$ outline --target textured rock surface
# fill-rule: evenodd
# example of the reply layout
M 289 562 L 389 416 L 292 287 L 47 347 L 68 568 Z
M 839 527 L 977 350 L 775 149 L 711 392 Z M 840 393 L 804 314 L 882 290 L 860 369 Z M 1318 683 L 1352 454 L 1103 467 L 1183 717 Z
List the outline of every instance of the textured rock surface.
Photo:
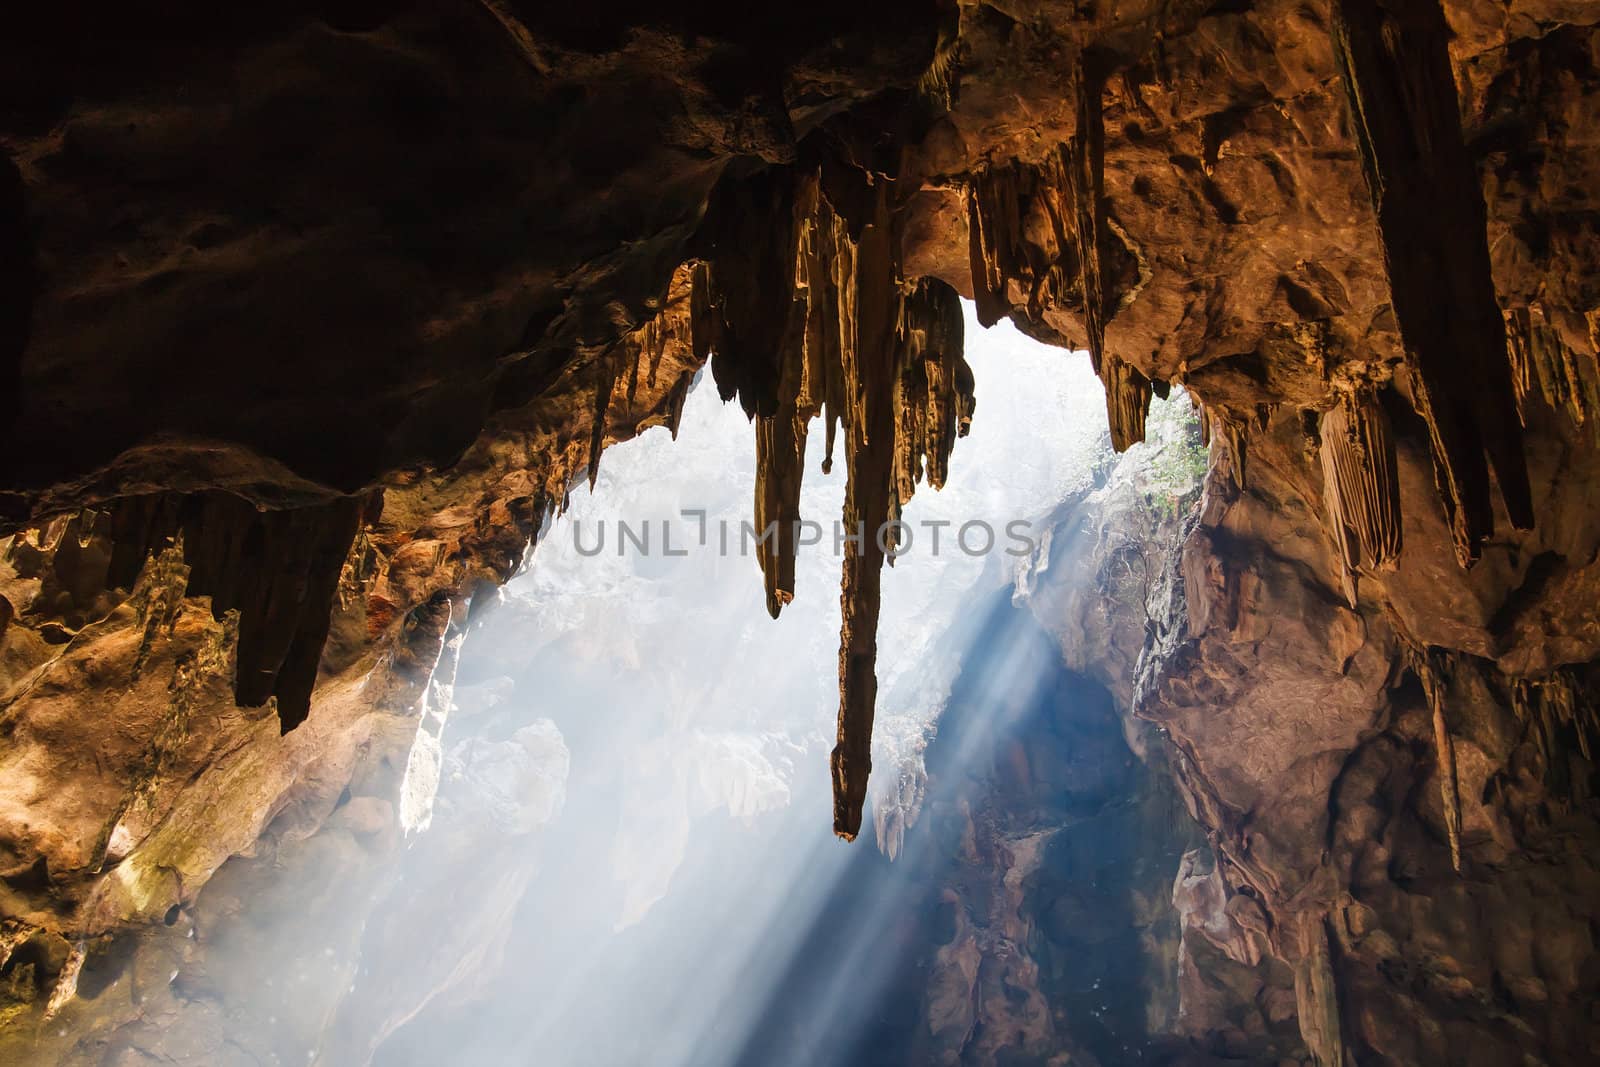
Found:
M 338 851 L 350 869 L 422 806 L 441 655 L 474 594 L 512 574 L 540 524 L 608 443 L 674 417 L 702 359 L 753 414 L 774 514 L 793 501 L 794 413 L 823 401 L 844 426 L 852 518 L 888 518 L 921 464 L 936 482 L 964 402 L 954 351 L 915 363 L 938 349 L 937 308 L 907 317 L 919 294 L 960 292 L 1039 337 L 1092 350 L 1118 445 L 1140 438 L 1148 396 L 1182 382 L 1204 406 L 1215 460 L 1204 506 L 1130 640 L 1113 620 L 1099 653 L 1066 652 L 1165 735 L 1161 746 L 1216 855 L 1228 907 L 1260 927 L 1261 952 L 1293 969 L 1299 1031 L 1319 1062 L 1575 1062 L 1596 1056 L 1594 694 L 1600 559 L 1594 420 L 1600 325 L 1600 14 L 1588 0 L 1193 3 L 824 3 L 758 13 L 737 5 L 422 3 L 311 3 L 251 14 L 196 4 L 104 15 L 86 30 L 68 10 L 32 9 L 0 45 L 0 385 L 10 402 L 0 453 L 0 516 L 9 539 L 0 576 L 0 896 L 6 1042 L 28 1044 L 47 1015 L 88 1035 L 166 1010 L 143 992 L 90 1001 L 97 961 L 128 944 L 129 988 L 154 988 L 180 948 L 169 938 L 226 860 L 304 842 Z M 835 825 L 859 826 L 873 708 L 877 556 L 870 540 L 846 565 Z M 801 263 L 833 283 L 841 373 L 805 388 L 812 314 L 796 315 Z M 715 269 L 727 330 L 700 332 L 694 262 Z M 828 263 L 798 255 L 824 203 L 846 238 Z M 789 593 L 781 548 L 767 570 L 771 607 Z M 1216 919 L 1195 890 L 1196 930 Z
M 1281 451 L 1258 447 L 1251 490 L 1236 495 L 1214 476 L 1199 520 L 1175 565 L 1167 627 L 1141 665 L 1135 713 L 1162 724 L 1176 752 L 1172 768 L 1217 852 L 1227 903 L 1245 909 L 1256 950 L 1295 964 L 1300 1030 L 1319 1062 L 1339 1062 L 1342 1053 L 1391 1062 L 1513 1062 L 1527 1049 L 1547 1063 L 1578 1062 L 1591 1055 L 1597 1035 L 1581 1004 L 1592 1001 L 1596 816 L 1586 733 L 1592 698 L 1587 664 L 1562 667 L 1534 682 L 1489 659 L 1441 642 L 1421 651 L 1402 606 L 1408 580 L 1431 552 L 1447 567 L 1453 544 L 1442 508 L 1426 523 L 1409 521 L 1395 574 L 1370 576 L 1353 611 L 1340 593 L 1338 562 L 1315 514 L 1313 465 L 1285 442 Z M 1429 636 L 1450 625 L 1471 633 L 1459 600 L 1435 598 Z M 1402 483 L 1424 479 L 1419 432 L 1399 460 Z M 1515 599 L 1518 578 L 1490 585 L 1488 566 L 1473 571 L 1472 583 Z M 1516 664 L 1525 653 L 1481 630 L 1476 639 Z

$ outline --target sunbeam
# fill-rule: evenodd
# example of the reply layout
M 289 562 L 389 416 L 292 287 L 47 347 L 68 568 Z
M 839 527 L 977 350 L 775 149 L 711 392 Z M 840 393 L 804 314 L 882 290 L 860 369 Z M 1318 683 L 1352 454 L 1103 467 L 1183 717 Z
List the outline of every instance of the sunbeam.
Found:
M 858 930 L 815 1017 L 842 1023 L 883 977 L 875 936 L 904 894 L 883 891 L 848 916 L 827 913 L 836 886 L 871 843 L 847 849 L 828 833 L 827 753 L 837 699 L 835 678 L 825 669 L 838 633 L 836 521 L 843 495 L 843 472 L 822 475 L 820 434 L 809 441 L 802 516 L 818 525 L 797 556 L 797 597 L 776 622 L 765 617 L 748 522 L 756 475 L 743 414 L 700 387 L 688 399 L 675 445 L 659 430 L 608 450 L 594 494 L 580 492 L 543 534 L 526 572 L 474 619 L 462 658 L 446 747 L 547 718 L 572 752 L 565 807 L 542 835 L 541 855 L 562 857 L 537 873 L 521 906 L 497 1001 L 519 1005 L 501 1021 L 555 1063 L 707 1065 L 739 1063 L 807 932 L 822 923 Z M 902 515 L 911 532 L 885 582 L 879 658 L 880 698 L 872 801 L 882 850 L 897 853 L 922 804 L 924 755 L 972 641 L 987 637 L 985 715 L 1015 718 L 1040 683 L 1028 649 L 989 633 L 1015 573 L 1039 552 L 1037 523 L 1058 503 L 1087 487 L 1107 454 L 1100 388 L 1084 356 L 1037 345 L 1008 326 L 980 330 L 968 306 L 968 352 L 982 409 L 942 491 L 919 493 Z M 438 1040 L 425 1015 L 379 1049 L 383 1064 L 422 1062 Z M 483 1062 L 497 1062 L 510 1031 L 481 1025 L 469 1044 Z M 961 750 L 945 760 L 965 761 L 975 740 L 939 740 Z M 622 1011 L 630 1025 L 607 1026 Z

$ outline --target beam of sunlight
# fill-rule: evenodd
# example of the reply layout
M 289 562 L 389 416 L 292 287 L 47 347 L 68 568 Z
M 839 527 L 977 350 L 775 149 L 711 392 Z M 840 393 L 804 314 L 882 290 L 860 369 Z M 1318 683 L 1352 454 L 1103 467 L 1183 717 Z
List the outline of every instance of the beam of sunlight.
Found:
M 532 1049 L 541 1063 L 709 1065 L 738 1063 L 801 941 L 818 922 L 843 925 L 850 946 L 817 1006 L 818 1045 L 795 1047 L 789 1063 L 815 1062 L 829 1027 L 845 1032 L 886 972 L 875 938 L 901 903 L 890 891 L 845 914 L 830 914 L 832 889 L 870 843 L 846 846 L 831 837 L 828 763 L 838 699 L 839 557 L 833 537 L 843 497 L 843 473 L 821 474 L 821 432 L 810 438 L 801 511 L 821 536 L 798 554 L 796 597 L 776 622 L 765 615 L 760 574 L 747 533 L 756 481 L 750 428 L 736 405 L 721 405 L 710 387 L 697 387 L 687 402 L 676 444 L 659 429 L 607 450 L 595 493 L 576 493 L 569 511 L 545 530 L 529 565 L 473 623 L 461 659 L 445 748 L 506 736 L 538 720 L 571 751 L 565 804 L 539 834 L 542 859 L 509 935 L 494 1005 L 475 1013 L 471 1036 L 450 1049 L 460 1062 L 521 1062 Z M 967 306 L 967 351 L 979 398 L 971 435 L 957 444 L 944 490 L 921 489 L 904 513 L 912 541 L 884 578 L 872 805 L 880 848 L 892 858 L 915 825 L 924 781 L 923 757 L 969 648 L 982 637 L 986 714 L 1001 720 L 1034 700 L 1037 670 L 1022 645 L 993 632 L 988 619 L 1052 508 L 1088 483 L 1107 450 L 1102 394 L 1084 355 L 1039 346 L 1008 325 L 981 331 Z M 379 1064 L 427 1063 L 431 1037 L 426 1012 L 379 1050 Z

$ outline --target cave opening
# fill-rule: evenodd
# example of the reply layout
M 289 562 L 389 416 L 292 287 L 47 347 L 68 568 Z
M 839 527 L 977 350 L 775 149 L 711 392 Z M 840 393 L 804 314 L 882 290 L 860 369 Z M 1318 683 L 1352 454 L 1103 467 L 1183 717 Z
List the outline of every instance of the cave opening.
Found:
M 581 490 L 543 531 L 524 571 L 471 613 L 453 680 L 436 794 L 399 879 L 466 904 L 510 915 L 493 986 L 462 1002 L 447 998 L 375 1034 L 377 1063 L 507 1062 L 516 1047 L 538 1048 L 555 1062 L 685 1064 L 877 1063 L 932 1050 L 920 1030 L 933 1025 L 940 1041 L 1035 1048 L 1059 1040 L 1043 997 L 1120 1045 L 1143 1033 L 1142 954 L 1086 933 L 1109 854 L 1140 838 L 1116 823 L 1145 796 L 1109 693 L 1064 667 L 1061 648 L 1022 604 L 1028 585 L 1051 565 L 1051 537 L 1060 513 L 1103 484 L 1113 460 L 1103 422 L 1103 392 L 1085 357 L 1035 343 L 1006 324 L 982 331 L 966 304 L 968 353 L 983 414 L 957 452 L 943 491 L 921 493 L 906 507 L 899 559 L 885 575 L 869 840 L 847 849 L 829 834 L 827 761 L 838 689 L 830 664 L 839 628 L 837 577 L 843 473 L 808 475 L 800 512 L 819 526 L 797 551 L 795 599 L 775 621 L 762 610 L 748 511 L 757 480 L 745 416 L 703 383 L 690 394 L 673 444 L 662 429 L 608 449 L 593 494 Z M 1015 922 L 1037 927 L 1047 973 L 1027 991 L 1013 974 L 1002 980 L 1034 1020 L 1028 1033 L 957 1033 L 926 978 L 960 927 L 968 952 L 1015 935 L 990 916 L 1008 868 L 1052 894 L 1018 893 Z M 451 833 L 484 831 L 468 810 L 489 804 L 505 837 L 447 880 L 430 872 Z M 381 970 L 395 926 L 368 935 L 362 973 Z M 1017 838 L 1039 855 L 1031 866 L 987 863 Z M 1187 400 L 1161 405 L 1175 436 L 1193 432 Z M 823 442 L 812 436 L 806 464 L 819 469 Z M 1065 946 L 1085 935 L 1097 946 L 1087 954 Z

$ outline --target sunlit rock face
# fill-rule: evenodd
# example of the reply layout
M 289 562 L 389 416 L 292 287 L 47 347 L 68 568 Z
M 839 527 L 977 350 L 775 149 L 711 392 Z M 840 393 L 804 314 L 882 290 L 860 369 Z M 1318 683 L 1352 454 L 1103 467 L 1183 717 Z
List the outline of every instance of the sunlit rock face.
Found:
M 0 434 L 0 873 L 1 1047 L 9 1058 L 137 1061 L 152 1032 L 210 1063 L 233 1046 L 201 969 L 196 915 L 265 894 L 238 871 L 315 862 L 330 900 L 359 887 L 409 829 L 449 824 L 449 641 L 520 567 L 532 538 L 612 443 L 679 420 L 693 376 L 703 371 L 759 420 L 748 436 L 767 489 L 749 514 L 784 513 L 801 493 L 798 415 L 837 418 L 848 515 L 884 517 L 964 463 L 958 427 L 971 409 L 953 336 L 955 292 L 1035 337 L 1089 349 L 1118 448 L 1147 433 L 1145 404 L 1177 383 L 1202 404 L 1213 441 L 1207 494 L 1176 549 L 1141 553 L 1144 535 L 1114 541 L 1116 500 L 1059 532 L 1046 559 L 1142 590 L 1132 612 L 1078 587 L 1022 582 L 1069 667 L 1110 690 L 1131 746 L 1170 773 L 1212 847 L 1179 877 L 1195 1013 L 1218 988 L 1259 988 L 1281 1018 L 1282 970 L 1292 971 L 1295 1023 L 1316 1062 L 1580 1062 L 1594 1057 L 1595 764 L 1597 308 L 1596 8 L 1585 0 L 1194 3 L 823 3 L 756 12 L 744 5 L 312 3 L 257 16 L 195 5 L 105 15 L 84 27 L 69 6 L 31 10 L 0 40 Z M 872 795 L 911 798 L 879 837 L 904 828 L 917 791 L 868 766 L 875 742 L 898 737 L 878 623 L 895 583 L 865 551 L 844 572 L 837 682 L 831 806 L 842 834 L 863 830 Z M 333 1025 L 313 1009 L 286 1019 L 279 1056 L 301 1058 Z M 718 803 L 758 810 L 775 795 L 717 772 Z M 787 551 L 776 551 L 757 601 L 783 608 Z M 214 1019 L 190 1034 L 161 1029 L 180 1003 Z M 396 1021 L 369 1016 L 349 1038 L 358 1049 Z M 754 752 L 735 746 L 718 765 L 761 768 Z M 315 886 L 280 898 L 310 915 Z
M 1435 636 L 1447 627 L 1503 657 L 1548 654 L 1480 616 L 1473 597 L 1413 586 L 1419 572 L 1445 573 L 1450 542 L 1439 512 L 1433 525 L 1407 520 L 1406 545 L 1395 572 L 1369 577 L 1355 608 L 1342 598 L 1318 530 L 1296 526 L 1310 508 L 1283 469 L 1252 467 L 1252 488 L 1235 495 L 1212 484 L 1197 524 L 1172 566 L 1163 634 L 1140 670 L 1134 713 L 1162 724 L 1181 754 L 1173 765 L 1202 823 L 1217 829 L 1226 910 L 1245 923 L 1223 940 L 1247 936 L 1272 955 L 1296 957 L 1297 1011 L 1311 1051 L 1330 1063 L 1347 1048 L 1379 1048 L 1399 1063 L 1482 1056 L 1485 1062 L 1511 1062 L 1529 1039 L 1554 1063 L 1590 1046 L 1594 1033 L 1573 1007 L 1592 994 L 1592 977 L 1560 960 L 1590 959 L 1594 832 L 1585 696 L 1567 714 L 1565 700 L 1594 684 L 1587 664 L 1570 665 L 1531 685 L 1491 657 L 1433 647 L 1415 652 L 1413 621 Z M 1498 576 L 1488 555 L 1465 589 L 1515 589 L 1524 579 Z M 1401 479 L 1420 477 L 1418 451 L 1401 446 Z M 1569 862 L 1523 864 L 1577 840 Z M 1515 988 L 1523 995 L 1500 1000 L 1468 991 Z M 1535 912 L 1545 916 L 1542 934 L 1522 925 Z M 1502 1028 L 1508 1013 L 1521 1020 L 1516 1039 Z M 1402 1017 L 1434 1020 L 1402 1032 Z M 1514 552 L 1499 562 L 1529 563 Z M 1532 900 L 1561 901 L 1548 911 Z

